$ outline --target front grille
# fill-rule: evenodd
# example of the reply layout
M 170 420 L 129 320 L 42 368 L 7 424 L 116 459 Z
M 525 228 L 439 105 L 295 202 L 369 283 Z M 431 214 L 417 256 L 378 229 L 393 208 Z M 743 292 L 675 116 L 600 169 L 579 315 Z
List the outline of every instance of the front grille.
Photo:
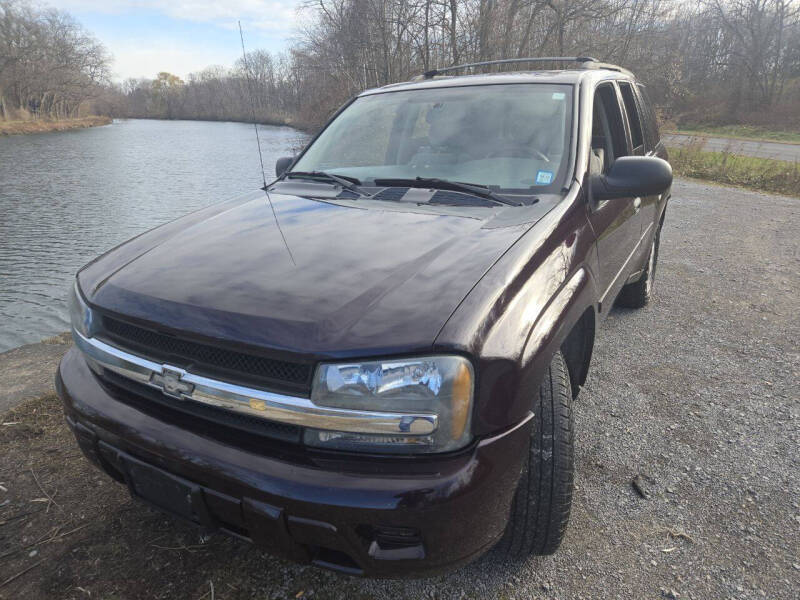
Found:
M 305 364 L 273 359 L 244 353 L 184 339 L 142 328 L 104 315 L 102 322 L 104 331 L 111 340 L 126 349 L 137 351 L 147 358 L 186 368 L 199 375 L 222 376 L 230 382 L 259 383 L 270 388 L 286 391 L 303 392 L 310 391 L 312 368 L 311 364 Z
M 218 438 L 224 437 L 225 432 L 222 428 L 243 432 L 283 442 L 300 443 L 302 430 L 299 426 L 267 420 L 236 412 L 187 400 L 178 400 L 165 395 L 153 388 L 126 378 L 108 370 L 104 370 L 102 380 L 118 400 L 166 421 L 180 424 L 199 433 L 208 433 Z M 241 433 L 231 435 L 229 441 L 242 442 Z M 208 423 L 211 427 L 210 431 L 205 431 L 200 422 Z

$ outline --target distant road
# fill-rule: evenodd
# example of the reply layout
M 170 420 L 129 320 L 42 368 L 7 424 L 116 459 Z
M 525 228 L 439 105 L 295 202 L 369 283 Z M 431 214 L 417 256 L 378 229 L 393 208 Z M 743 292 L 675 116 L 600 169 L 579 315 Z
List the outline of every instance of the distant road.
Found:
M 747 140 L 679 134 L 663 134 L 662 139 L 667 146 L 678 147 L 686 145 L 692 140 L 704 139 L 703 149 L 707 151 L 727 151 L 734 154 L 795 162 L 800 162 L 800 144 L 792 144 Z

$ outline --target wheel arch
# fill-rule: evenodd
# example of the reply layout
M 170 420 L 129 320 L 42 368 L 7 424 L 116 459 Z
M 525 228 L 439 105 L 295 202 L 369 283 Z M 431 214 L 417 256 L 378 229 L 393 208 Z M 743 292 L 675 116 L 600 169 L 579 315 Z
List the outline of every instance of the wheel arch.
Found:
M 588 307 L 579 318 L 567 335 L 560 348 L 568 369 L 570 377 L 571 389 L 573 398 L 577 397 L 580 389 L 585 383 L 587 378 L 594 346 L 596 321 L 595 311 L 592 307 Z
M 556 353 L 560 350 L 566 362 L 570 378 L 573 398 L 577 395 L 580 388 L 585 382 L 587 377 L 593 349 L 597 319 L 594 297 L 595 286 L 591 275 L 585 268 L 581 268 L 573 275 L 555 296 L 541 315 L 528 338 L 523 355 L 526 370 L 534 377 L 537 390 L 542 375 L 546 370 Z

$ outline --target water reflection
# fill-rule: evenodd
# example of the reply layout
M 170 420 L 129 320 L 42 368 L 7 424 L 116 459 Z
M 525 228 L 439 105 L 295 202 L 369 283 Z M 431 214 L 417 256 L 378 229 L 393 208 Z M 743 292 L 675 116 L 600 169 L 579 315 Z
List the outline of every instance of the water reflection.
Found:
M 77 269 L 100 253 L 141 232 L 205 206 L 257 188 L 262 184 L 253 128 L 247 124 L 178 121 L 127 120 L 115 122 L 112 126 L 67 132 L 0 138 L 0 352 L 68 329 L 66 298 L 68 285 Z M 306 140 L 304 134 L 287 127 L 260 126 L 260 133 L 268 179 L 273 173 L 275 159 L 297 151 Z

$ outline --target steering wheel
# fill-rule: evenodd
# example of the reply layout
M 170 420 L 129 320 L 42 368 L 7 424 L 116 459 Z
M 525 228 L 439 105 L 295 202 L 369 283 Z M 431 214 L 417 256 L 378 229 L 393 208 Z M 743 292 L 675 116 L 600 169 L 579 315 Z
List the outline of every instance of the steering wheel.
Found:
M 503 157 L 528 158 L 532 152 L 538 158 L 546 162 L 550 162 L 549 157 L 539 150 L 530 148 L 530 147 L 518 144 L 508 144 L 491 152 L 487 158 Z

